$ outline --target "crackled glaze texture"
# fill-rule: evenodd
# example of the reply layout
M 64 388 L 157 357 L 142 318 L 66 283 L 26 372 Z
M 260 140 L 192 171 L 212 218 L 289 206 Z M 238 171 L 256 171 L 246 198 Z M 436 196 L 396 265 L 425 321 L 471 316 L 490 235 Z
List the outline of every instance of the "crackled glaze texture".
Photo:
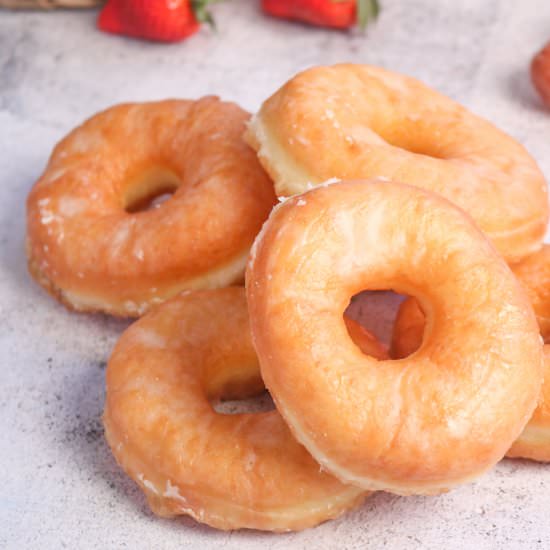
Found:
M 508 457 L 520 457 L 546 462 L 550 461 L 550 345 L 546 344 L 544 348 L 544 363 L 543 382 L 538 404 L 528 424 L 507 453 Z M 550 323 L 550 297 L 548 293 L 550 286 L 550 246 L 545 245 L 541 250 L 518 264 L 512 266 L 512 270 L 526 291 L 533 307 L 543 340 L 548 342 Z M 417 301 L 413 298 L 409 298 L 401 304 L 397 315 L 392 337 L 392 357 L 403 358 L 416 351 L 422 343 L 426 321 L 425 316 Z
M 245 139 L 258 151 L 260 160 L 275 182 L 277 194 L 286 196 L 301 192 L 332 177 L 349 178 L 384 177 L 437 192 L 468 212 L 508 260 L 520 259 L 539 248 L 544 237 L 548 215 L 547 184 L 535 161 L 520 144 L 485 120 L 473 114 L 457 103 L 412 78 L 374 66 L 342 64 L 308 69 L 290 80 L 265 102 L 249 126 Z
M 118 105 L 96 115 L 74 130 L 56 146 L 44 173 L 34 186 L 27 200 L 27 252 L 30 272 L 41 285 L 71 308 L 84 311 L 97 310 L 122 316 L 138 316 L 154 305 L 184 289 L 217 287 L 241 281 L 249 248 L 275 201 L 272 184 L 241 135 L 249 115 L 235 104 L 222 102 L 213 96 L 196 101 L 174 100 L 137 104 Z M 164 191 L 172 191 L 174 195 L 156 208 L 135 212 L 130 209 L 147 198 Z
M 244 398 L 259 393 L 264 389 L 255 352 L 251 342 L 244 288 L 234 287 L 224 289 L 190 292 L 172 299 L 140 319 L 123 334 L 110 359 L 107 371 L 107 393 L 104 420 L 107 439 L 118 462 L 143 490 L 153 511 L 162 516 L 187 514 L 199 521 L 221 529 L 250 528 L 277 531 L 299 530 L 335 517 L 364 500 L 365 493 L 354 487 L 344 485 L 328 474 L 321 471 L 318 464 L 294 438 L 277 411 L 249 414 L 219 414 L 212 407 L 211 400 Z
M 364 489 L 380 489 L 402 494 L 436 493 L 479 476 L 501 459 L 525 426 L 535 408 L 541 385 L 542 349 L 535 319 L 527 298 L 505 262 L 466 215 L 443 198 L 415 187 L 389 182 L 358 180 L 325 185 L 287 200 L 274 210 L 254 244 L 246 280 L 252 332 L 265 383 L 277 406 L 296 436 L 327 471 Z M 428 315 L 428 325 L 422 348 L 409 358 L 393 361 L 379 361 L 362 354 L 351 342 L 341 315 L 352 296 L 363 290 L 388 289 L 418 298 Z
M 539 251 L 520 262 L 511 266 L 512 270 L 526 290 L 534 310 L 542 337 L 546 341 L 550 340 L 550 245 L 545 244 Z

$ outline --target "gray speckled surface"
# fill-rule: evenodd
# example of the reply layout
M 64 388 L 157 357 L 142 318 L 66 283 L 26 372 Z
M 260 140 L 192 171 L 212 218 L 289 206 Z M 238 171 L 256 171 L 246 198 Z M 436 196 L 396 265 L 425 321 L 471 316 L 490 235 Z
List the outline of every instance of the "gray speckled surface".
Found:
M 299 534 L 274 535 L 251 532 L 219 533 L 187 519 L 168 521 L 152 517 L 138 488 L 119 471 L 102 437 L 101 418 L 105 362 L 125 322 L 67 312 L 33 284 L 26 272 L 23 250 L 25 195 L 43 168 L 53 144 L 83 118 L 114 102 L 175 96 L 197 97 L 210 92 L 238 101 L 249 109 L 257 108 L 261 100 L 297 70 L 313 64 L 349 60 L 380 64 L 421 78 L 490 119 L 524 143 L 550 177 L 550 114 L 544 113 L 528 82 L 526 68 L 532 54 L 550 35 L 550 5 L 547 0 L 528 0 L 519 6 L 514 0 L 382 0 L 384 14 L 365 36 L 329 32 L 262 18 L 253 0 L 232 1 L 215 7 L 220 33 L 203 32 L 181 45 L 165 46 L 136 42 L 100 34 L 93 29 L 94 12 L 45 14 L 0 12 L 0 548 L 225 548 L 229 549 L 440 548 L 550 548 L 550 467 L 522 461 L 504 461 L 477 482 L 436 498 L 403 498 L 378 493 L 361 508 L 336 521 Z

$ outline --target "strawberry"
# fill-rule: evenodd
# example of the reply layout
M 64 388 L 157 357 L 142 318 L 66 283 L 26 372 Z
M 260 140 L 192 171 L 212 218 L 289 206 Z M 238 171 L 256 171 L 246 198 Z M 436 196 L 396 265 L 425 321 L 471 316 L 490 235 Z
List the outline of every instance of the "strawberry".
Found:
M 379 8 L 378 0 L 262 0 L 262 7 L 265 12 L 276 17 L 300 21 L 314 25 L 344 29 L 354 26 L 357 22 L 361 28 L 365 27 L 369 20 L 378 16 Z
M 99 29 L 107 32 L 156 41 L 169 42 L 179 41 L 197 32 L 202 22 L 213 24 L 212 17 L 206 9 L 207 5 L 217 0 L 108 0 L 99 15 L 97 23 Z
M 531 78 L 534 85 L 546 106 L 550 107 L 550 41 L 533 59 L 531 65 Z

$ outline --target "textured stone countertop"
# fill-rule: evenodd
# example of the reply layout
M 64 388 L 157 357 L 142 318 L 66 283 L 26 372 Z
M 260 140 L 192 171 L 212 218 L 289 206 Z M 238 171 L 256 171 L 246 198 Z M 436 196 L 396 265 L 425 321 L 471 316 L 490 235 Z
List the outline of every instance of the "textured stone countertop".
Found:
M 339 519 L 301 533 L 276 535 L 253 532 L 220 533 L 187 519 L 161 520 L 151 514 L 140 491 L 117 467 L 104 440 L 100 419 L 104 396 L 105 365 L 112 346 L 127 323 L 105 317 L 71 314 L 36 287 L 26 272 L 24 252 L 25 195 L 44 167 L 54 143 L 84 118 L 115 102 L 176 96 L 193 98 L 214 93 L 255 110 L 266 96 L 298 70 L 314 64 L 350 61 L 378 64 L 419 77 L 502 127 L 525 145 L 550 177 L 550 113 L 544 112 L 529 83 L 527 68 L 532 55 L 550 36 L 550 3 L 546 0 L 492 0 L 382 0 L 383 15 L 364 35 L 324 31 L 262 17 L 254 0 L 235 0 L 214 7 L 219 29 L 217 35 L 206 30 L 182 44 L 166 46 L 128 40 L 99 33 L 94 28 L 95 12 L 18 13 L 0 12 L 0 548 L 19 549 L 166 548 L 287 549 L 369 549 L 550 548 L 550 467 L 525 461 L 505 460 L 479 480 L 442 496 L 403 498 L 380 492 L 358 509 Z

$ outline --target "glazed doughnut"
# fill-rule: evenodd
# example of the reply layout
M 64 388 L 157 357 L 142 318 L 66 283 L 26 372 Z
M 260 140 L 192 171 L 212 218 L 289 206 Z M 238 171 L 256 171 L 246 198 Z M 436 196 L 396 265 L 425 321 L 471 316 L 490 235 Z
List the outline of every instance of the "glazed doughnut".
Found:
M 537 164 L 521 145 L 486 121 L 473 114 L 458 104 L 414 79 L 373 66 L 342 64 L 329 67 L 311 68 L 295 76 L 264 103 L 249 125 L 245 138 L 257 151 L 261 162 L 274 181 L 277 195 L 288 196 L 305 191 L 308 187 L 332 178 L 384 177 L 424 188 L 442 195 L 469 213 L 507 260 L 515 261 L 537 250 L 543 239 L 548 218 L 547 186 Z
M 354 487 L 344 485 L 322 471 L 305 449 L 296 442 L 277 411 L 228 415 L 216 413 L 209 401 L 221 398 L 238 399 L 254 395 L 264 389 L 251 340 L 244 289 L 236 286 L 223 289 L 196 291 L 180 295 L 155 308 L 135 323 L 122 335 L 108 363 L 106 404 L 104 418 L 106 437 L 119 464 L 139 485 L 146 495 L 152 510 L 163 517 L 185 514 L 219 529 L 249 528 L 278 531 L 303 529 L 339 515 L 362 501 L 366 493 Z
M 511 266 L 512 271 L 526 291 L 531 304 L 534 310 L 541 335 L 546 343 L 550 337 L 550 245 L 545 244 L 538 252 Z M 420 347 L 424 333 L 425 317 L 417 301 L 413 298 L 409 298 L 401 304 L 397 314 L 392 337 L 391 354 L 393 358 L 402 358 L 408 356 Z
M 544 345 L 544 364 L 543 383 L 539 400 L 538 405 L 526 427 L 507 453 L 507 456 L 513 458 L 527 458 L 533 460 L 544 462 L 550 462 L 550 344 Z
M 528 296 L 535 312 L 540 332 L 546 343 L 550 338 L 550 245 L 545 244 L 538 252 L 511 266 L 513 272 L 527 291 Z
M 218 287 L 241 281 L 250 245 L 276 200 L 272 184 L 249 147 L 241 139 L 249 115 L 235 104 L 222 102 L 212 96 L 196 101 L 173 100 L 138 104 L 118 105 L 96 115 L 74 130 L 56 146 L 44 173 L 34 186 L 27 200 L 27 252 L 30 273 L 43 287 L 69 307 L 81 311 L 101 311 L 122 316 L 136 316 L 183 289 Z M 174 195 L 156 208 L 138 212 L 131 212 L 150 197 L 172 190 Z
M 247 294 L 253 339 L 265 385 L 295 436 L 324 468 L 342 480 L 365 489 L 380 489 L 402 494 L 432 494 L 475 478 L 501 459 L 526 424 L 535 407 L 541 384 L 542 352 L 535 317 L 527 299 L 507 265 L 466 214 L 441 197 L 412 186 L 380 181 L 348 181 L 320 187 L 286 200 L 273 210 L 253 246 L 246 276 Z M 341 315 L 352 297 L 362 290 L 389 290 L 417 297 L 430 315 L 423 347 L 414 355 L 400 361 L 378 361 L 361 353 L 348 334 Z
M 550 461 L 550 345 L 544 345 L 544 370 L 542 387 L 538 405 L 526 427 L 507 453 L 508 457 L 519 457 L 542 461 Z M 550 320 L 550 295 L 548 291 L 550 283 L 550 246 L 546 245 L 539 251 L 511 268 L 525 289 L 534 307 L 540 331 L 545 339 L 549 337 Z M 417 301 L 413 298 L 408 298 L 401 306 L 397 315 L 393 333 L 391 353 L 393 358 L 401 358 L 406 357 L 417 350 L 422 343 L 425 324 L 425 317 Z
M 550 458 L 550 345 L 546 344 L 544 348 L 544 359 L 543 382 L 537 408 L 523 431 L 505 455 L 509 457 L 528 458 L 533 460 L 549 462 Z M 418 350 L 422 343 L 425 324 L 425 317 L 417 302 L 414 298 L 408 298 L 400 307 L 394 327 L 391 352 L 391 356 L 397 359 L 406 357 Z

